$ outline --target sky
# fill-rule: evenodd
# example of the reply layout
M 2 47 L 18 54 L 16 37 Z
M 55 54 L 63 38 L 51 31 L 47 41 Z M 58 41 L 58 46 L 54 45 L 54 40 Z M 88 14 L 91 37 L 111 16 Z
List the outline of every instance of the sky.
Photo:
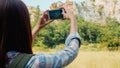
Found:
M 53 2 L 57 2 L 60 1 L 65 2 L 67 0 L 21 0 L 28 6 L 32 6 L 37 7 L 35 6 L 39 5 L 41 10 L 45 10 L 49 9 L 49 7 Z M 75 0 L 77 3 L 82 1 L 84 0 Z

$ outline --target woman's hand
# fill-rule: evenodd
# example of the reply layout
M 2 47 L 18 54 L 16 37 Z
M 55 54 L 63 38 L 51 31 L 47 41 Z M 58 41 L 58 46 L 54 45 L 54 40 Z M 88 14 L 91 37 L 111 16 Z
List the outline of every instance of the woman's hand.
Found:
M 33 30 L 32 31 L 32 39 L 34 39 L 39 31 L 40 30 L 47 25 L 53 21 L 54 20 L 49 20 L 48 17 L 48 11 L 47 11 L 43 12 L 43 13 L 39 19 L 37 24 L 35 26 Z
M 52 22 L 54 20 L 49 20 L 48 17 L 48 11 L 45 11 L 41 16 L 37 24 L 35 25 L 39 27 L 39 29 L 43 28 L 44 27 L 48 24 Z
M 65 11 L 61 13 L 64 15 L 64 18 L 68 19 L 72 20 L 71 19 L 75 18 L 74 13 L 73 15 L 73 11 L 70 11 L 69 4 L 64 4 L 64 6 L 63 4 L 61 8 L 64 8 L 65 10 Z

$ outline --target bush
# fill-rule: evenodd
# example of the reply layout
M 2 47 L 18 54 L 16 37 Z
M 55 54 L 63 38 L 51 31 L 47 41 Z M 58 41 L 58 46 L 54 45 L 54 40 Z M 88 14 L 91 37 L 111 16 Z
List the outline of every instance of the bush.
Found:
M 40 46 L 42 44 L 43 46 L 43 44 L 48 47 L 51 48 L 53 48 L 57 45 L 65 43 L 65 40 L 69 32 L 69 25 L 68 21 L 59 21 L 61 22 L 57 21 L 60 23 L 52 23 L 44 28 L 39 32 L 35 41 L 34 42 L 34 43 L 38 43 L 39 40 L 41 43 L 40 45 L 40 42 L 38 46 Z

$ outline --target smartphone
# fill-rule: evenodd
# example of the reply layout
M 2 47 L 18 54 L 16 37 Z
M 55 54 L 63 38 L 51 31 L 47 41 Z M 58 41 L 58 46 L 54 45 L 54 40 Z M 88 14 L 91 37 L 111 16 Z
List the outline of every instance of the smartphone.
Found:
M 62 13 L 64 10 L 62 7 L 61 9 L 51 10 L 48 11 L 48 19 L 52 20 L 59 19 L 64 19 L 64 17 Z

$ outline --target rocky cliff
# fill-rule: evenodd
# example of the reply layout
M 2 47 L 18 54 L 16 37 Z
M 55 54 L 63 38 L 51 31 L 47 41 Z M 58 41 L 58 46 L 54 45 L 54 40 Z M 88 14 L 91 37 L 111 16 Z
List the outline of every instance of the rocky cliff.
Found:
M 86 0 L 80 3 L 75 3 L 75 7 L 77 10 L 77 14 L 81 16 L 86 20 L 95 22 L 104 23 L 105 23 L 107 18 L 110 18 L 115 20 L 119 22 L 120 22 L 120 6 L 119 8 L 120 4 L 120 0 Z
M 113 19 L 119 22 L 120 22 L 120 6 L 119 8 L 120 4 L 120 0 L 85 0 L 81 2 L 76 3 L 74 0 L 66 0 L 66 2 L 64 3 L 60 2 L 62 1 L 56 2 L 55 1 L 52 5 L 51 3 L 50 9 L 53 9 L 60 8 L 58 7 L 64 4 L 69 4 L 69 6 L 68 6 L 70 11 L 74 12 L 73 13 L 78 15 L 82 17 L 86 20 L 88 21 L 102 23 L 106 23 L 107 21 L 108 20 Z M 34 9 L 30 7 L 30 10 L 32 10 Z M 34 13 L 36 12 L 34 11 L 31 12 Z M 34 19 L 33 15 L 32 17 Z M 34 14 L 30 14 L 32 15 Z
M 52 8 L 53 10 L 53 8 L 57 7 L 62 4 L 66 4 L 68 3 L 71 5 L 69 7 L 71 12 L 72 10 L 74 13 L 75 14 L 76 14 L 83 17 L 85 20 L 94 22 L 105 23 L 108 18 L 116 20 L 116 21 L 120 22 L 120 6 L 119 8 L 120 4 L 120 0 L 84 0 L 83 2 L 79 2 L 79 3 L 74 2 L 74 0 L 66 0 L 66 2 L 64 3 L 59 2 L 55 3 L 52 4 L 50 8 Z

